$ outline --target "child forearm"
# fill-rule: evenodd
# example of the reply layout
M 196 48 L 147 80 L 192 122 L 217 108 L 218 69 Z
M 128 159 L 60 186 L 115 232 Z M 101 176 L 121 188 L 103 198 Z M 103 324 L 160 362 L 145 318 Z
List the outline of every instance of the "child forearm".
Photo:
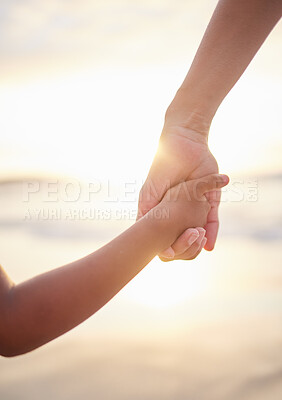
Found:
M 206 192 L 221 188 L 229 182 L 226 176 L 213 174 L 201 179 L 182 183 L 169 190 L 164 196 L 160 204 L 154 208 L 134 225 L 112 241 L 97 251 L 73 263 L 43 274 L 15 286 L 0 267 L 0 354 L 7 356 L 13 356 L 28 352 L 50 341 L 66 332 L 82 322 L 103 306 L 129 282 L 156 255 L 171 245 L 187 227 L 204 226 L 210 207 L 205 195 Z
M 6 356 L 12 356 L 28 352 L 44 344 L 68 331 L 89 317 L 104 305 L 141 270 L 155 255 L 169 244 L 175 234 L 171 229 L 165 231 L 164 226 L 165 220 L 160 220 L 148 218 L 143 218 L 118 237 L 97 251 L 80 260 L 41 275 L 15 286 L 10 290 L 9 295 L 1 313 L 0 342 L 0 353 Z

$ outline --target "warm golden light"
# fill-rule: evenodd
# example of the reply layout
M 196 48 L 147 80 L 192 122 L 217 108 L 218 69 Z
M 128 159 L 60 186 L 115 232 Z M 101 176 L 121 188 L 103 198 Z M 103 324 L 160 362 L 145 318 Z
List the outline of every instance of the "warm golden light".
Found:
M 135 222 L 139 191 L 147 175 L 157 148 L 166 110 L 186 75 L 218 0 L 165 1 L 161 0 L 47 0 L 0 0 L 0 263 L 16 284 L 84 257 L 111 241 Z M 0 357 L 0 399 L 82 399 L 203 400 L 281 400 L 282 277 L 281 272 L 282 206 L 281 63 L 281 40 L 282 26 L 280 22 L 273 30 L 238 82 L 220 105 L 210 128 L 209 145 L 219 165 L 220 172 L 230 176 L 230 183 L 222 192 L 219 233 L 214 252 L 203 251 L 195 260 L 163 263 L 156 257 L 98 312 L 73 330 L 32 353 L 9 360 Z M 206 60 L 210 61 L 214 48 L 230 34 L 236 43 L 236 52 L 226 61 L 224 55 L 230 52 L 232 45 L 213 59 L 233 74 L 238 68 L 229 68 L 229 63 L 240 58 L 245 43 L 251 49 L 255 40 L 243 39 L 241 26 L 236 34 L 230 29 L 234 19 L 228 12 L 228 35 L 219 35 Z M 220 0 L 220 4 L 228 3 L 238 8 L 248 6 L 257 13 L 263 7 L 261 24 L 268 23 L 267 9 L 272 11 L 280 2 L 274 0 L 230 1 Z M 74 307 L 68 307 L 72 316 L 81 310 L 77 300 L 87 292 L 96 295 L 97 291 L 80 288 L 76 279 L 73 287 L 62 284 L 68 291 L 62 302 L 75 299 Z M 27 200 L 23 199 L 30 182 L 39 186 Z M 207 70 L 199 81 L 204 82 L 217 71 L 214 67 Z M 65 189 L 70 182 L 69 198 L 79 193 L 78 200 L 69 201 Z M 106 283 L 98 280 L 101 290 L 113 281 L 108 274 Z M 34 317 L 34 324 L 28 324 L 32 334 L 35 326 L 43 328 Z M 248 13 L 244 12 L 242 20 L 250 32 L 253 25 L 245 23 Z M 50 202 L 48 186 L 51 182 L 50 198 L 55 187 L 55 200 Z M 55 281 L 46 288 L 46 297 L 54 299 L 49 292 Z M 15 333 L 21 342 L 24 327 Z M 21 322 L 24 314 L 22 307 L 17 307 Z M 56 320 L 56 326 L 66 314 L 64 310 Z M 91 271 L 86 282 L 96 282 Z M 134 246 L 130 261 L 136 262 Z M 92 300 L 85 302 L 93 310 Z M 214 96 L 208 93 L 204 101 Z M 225 80 L 220 73 L 220 84 Z M 74 218 L 65 218 L 73 212 Z
M 143 305 L 155 308 L 165 308 L 177 305 L 198 297 L 206 293 L 211 283 L 207 272 L 200 260 L 197 265 L 186 262 L 174 262 L 174 264 L 164 264 L 156 257 L 150 264 L 149 268 L 144 270 L 125 290 L 125 295 L 132 300 Z M 173 267 L 173 274 L 171 269 Z

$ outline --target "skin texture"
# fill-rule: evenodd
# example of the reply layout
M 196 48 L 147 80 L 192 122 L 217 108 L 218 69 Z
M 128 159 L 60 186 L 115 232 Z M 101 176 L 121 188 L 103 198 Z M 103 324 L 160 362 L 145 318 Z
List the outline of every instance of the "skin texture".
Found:
M 187 227 L 202 226 L 206 223 L 207 216 L 210 206 L 204 194 L 208 191 L 221 188 L 228 183 L 228 177 L 219 175 L 212 175 L 202 179 L 182 183 L 170 189 L 165 195 L 162 201 L 145 216 L 116 238 L 95 252 L 75 262 L 37 276 L 15 286 L 0 266 L 0 354 L 9 357 L 28 352 L 56 338 L 82 322 L 102 307 L 116 294 L 160 252 L 172 244 L 175 240 Z M 198 252 L 199 245 L 193 244 Z
M 38 276 L 15 286 L 1 267 L 0 270 L 0 355 L 12 356 L 28 352 L 61 335 L 82 322 L 104 305 L 127 283 L 158 253 L 164 255 L 183 259 L 196 257 L 203 245 L 208 251 L 214 247 L 218 228 L 218 219 L 217 215 L 219 192 L 214 190 L 226 186 L 228 179 L 215 176 L 201 180 L 192 180 L 218 171 L 217 164 L 208 147 L 207 138 L 212 119 L 218 107 L 226 95 L 242 74 L 269 33 L 281 16 L 282 4 L 281 0 L 220 0 L 189 71 L 167 111 L 159 149 L 140 195 L 139 210 L 142 218 L 129 229 L 108 244 L 89 256 L 57 269 Z M 156 218 L 157 212 L 166 212 L 167 218 Z M 203 227 L 207 229 L 207 242 L 205 243 Z M 151 194 L 150 182 L 155 189 Z M 189 178 L 189 182 L 179 183 Z M 198 227 L 188 231 L 184 229 Z
M 147 178 L 140 193 L 139 206 L 139 216 L 143 215 L 160 201 L 168 188 L 184 180 L 199 178 L 205 175 L 218 172 L 218 164 L 208 148 L 208 134 L 213 117 L 222 101 L 243 73 L 254 56 L 272 29 L 281 17 L 282 11 L 282 0 L 220 0 L 215 10 L 187 75 L 166 112 L 164 125 L 158 150 Z M 210 192 L 208 198 L 212 207 L 205 227 L 207 241 L 205 245 L 205 250 L 212 250 L 215 244 L 219 225 L 218 218 L 218 207 L 220 199 L 220 192 Z M 172 246 L 161 254 L 161 259 L 170 257 L 170 260 L 181 258 L 189 258 L 187 242 L 180 236 Z M 149 191 L 153 185 L 154 192 Z

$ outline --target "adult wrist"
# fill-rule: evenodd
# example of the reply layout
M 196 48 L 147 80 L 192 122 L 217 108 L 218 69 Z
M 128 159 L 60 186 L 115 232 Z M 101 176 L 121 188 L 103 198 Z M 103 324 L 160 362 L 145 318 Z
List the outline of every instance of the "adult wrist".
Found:
M 192 130 L 204 136 L 208 137 L 209 131 L 213 117 L 216 111 L 208 101 L 202 97 L 201 100 L 197 100 L 197 96 L 193 95 L 193 91 L 186 87 L 181 86 L 178 90 L 173 100 L 166 111 L 165 118 L 165 127 L 170 127 L 176 126 Z

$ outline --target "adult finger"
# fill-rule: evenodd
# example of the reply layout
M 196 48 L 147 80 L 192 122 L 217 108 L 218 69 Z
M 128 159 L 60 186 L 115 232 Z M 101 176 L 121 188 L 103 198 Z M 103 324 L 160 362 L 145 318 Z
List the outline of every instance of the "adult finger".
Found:
M 212 191 L 206 194 L 206 196 L 208 201 L 209 201 L 211 208 L 207 216 L 207 222 L 205 226 L 207 242 L 205 246 L 205 250 L 209 251 L 213 250 L 215 245 L 219 227 L 218 210 L 221 196 L 221 192 L 219 191 Z

